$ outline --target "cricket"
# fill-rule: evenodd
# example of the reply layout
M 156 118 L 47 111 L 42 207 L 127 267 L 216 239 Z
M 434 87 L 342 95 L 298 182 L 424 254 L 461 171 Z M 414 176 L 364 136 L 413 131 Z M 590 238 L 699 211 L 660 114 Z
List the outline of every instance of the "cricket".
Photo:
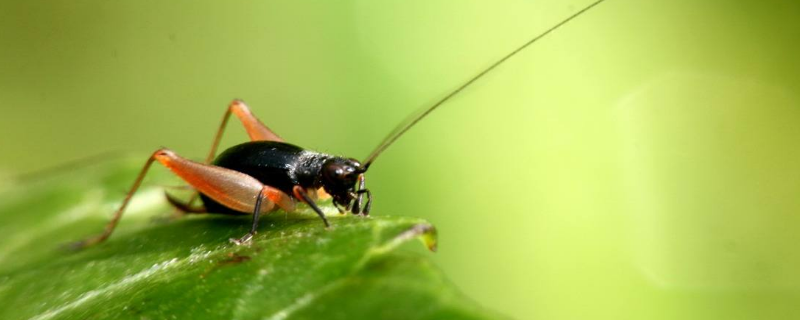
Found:
M 279 209 L 289 212 L 295 211 L 299 203 L 305 203 L 320 217 L 326 228 L 331 225 L 316 202 L 320 199 L 330 197 L 334 206 L 343 214 L 347 212 L 360 216 L 368 216 L 373 202 L 373 195 L 366 187 L 365 174 L 378 156 L 406 132 L 433 111 L 509 59 L 550 33 L 604 1 L 599 0 L 576 12 L 499 59 L 432 105 L 424 107 L 399 124 L 363 161 L 309 150 L 288 143 L 259 120 L 242 100 L 234 100 L 229 104 L 214 138 L 210 152 L 203 163 L 189 160 L 166 148 L 157 149 L 147 160 L 121 204 L 101 233 L 72 244 L 72 249 L 81 249 L 101 243 L 110 237 L 120 220 L 126 208 L 154 162 L 158 162 L 184 181 L 197 192 L 190 200 L 183 202 L 168 195 L 168 201 L 181 211 L 195 213 L 242 214 L 252 214 L 252 225 L 248 233 L 237 239 L 230 240 L 238 245 L 248 243 L 256 235 L 260 216 Z M 217 150 L 228 121 L 232 114 L 240 120 L 251 141 L 228 148 L 217 156 Z

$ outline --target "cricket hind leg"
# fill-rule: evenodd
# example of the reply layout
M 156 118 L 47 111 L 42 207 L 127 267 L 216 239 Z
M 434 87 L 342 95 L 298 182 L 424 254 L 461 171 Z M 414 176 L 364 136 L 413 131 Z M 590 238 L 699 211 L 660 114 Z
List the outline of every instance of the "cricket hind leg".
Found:
M 121 205 L 115 213 L 111 220 L 107 224 L 104 230 L 101 234 L 73 243 L 69 244 L 69 248 L 72 249 L 77 250 L 103 242 L 110 236 L 121 218 L 122 214 L 129 203 L 133 195 L 138 188 L 152 164 L 156 159 L 156 155 L 160 153 L 164 149 L 159 149 L 150 156 L 138 175 L 131 188 L 126 195 Z
M 254 116 L 247 105 L 241 100 L 235 98 L 229 105 L 224 115 L 221 123 L 215 135 L 212 146 L 205 163 L 210 164 L 215 157 L 221 139 L 231 114 L 236 115 L 244 127 L 251 141 L 269 141 L 284 142 L 284 140 L 260 121 L 259 119 Z
M 220 167 L 200 163 L 185 159 L 179 156 L 172 151 L 164 148 L 156 151 L 150 156 L 118 209 L 101 234 L 86 239 L 71 245 L 76 250 L 103 242 L 112 234 L 130 201 L 133 195 L 137 190 L 153 162 L 157 161 L 166 167 L 194 188 L 217 202 L 233 210 L 244 212 L 254 212 L 258 199 L 264 198 L 258 206 L 261 214 L 273 209 L 277 206 L 288 211 L 293 211 L 295 204 L 292 198 L 278 189 L 264 185 L 255 178 L 240 172 Z
M 244 212 L 253 212 L 253 223 L 250 232 L 240 239 L 233 241 L 239 244 L 249 241 L 255 235 L 260 215 L 271 211 L 277 207 L 287 211 L 294 211 L 295 207 L 294 201 L 290 196 L 276 188 L 265 185 L 256 179 L 243 173 L 229 169 L 211 165 L 199 163 L 182 158 L 167 149 L 165 154 L 157 160 L 201 193 L 217 203 L 233 211 Z
M 273 131 L 265 125 L 256 117 L 252 113 L 247 105 L 241 100 L 235 98 L 228 106 L 212 142 L 211 148 L 205 160 L 205 164 L 211 164 L 215 157 L 223 134 L 231 114 L 234 114 L 241 122 L 252 142 L 253 141 L 272 141 L 283 142 L 284 140 Z M 199 193 L 195 193 L 185 204 L 192 207 L 199 197 Z M 179 206 L 178 210 L 183 211 Z

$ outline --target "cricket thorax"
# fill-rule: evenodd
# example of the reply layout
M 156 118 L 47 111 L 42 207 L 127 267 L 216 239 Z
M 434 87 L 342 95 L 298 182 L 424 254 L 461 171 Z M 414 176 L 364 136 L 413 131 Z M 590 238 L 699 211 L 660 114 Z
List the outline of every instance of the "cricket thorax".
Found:
M 307 150 L 300 151 L 294 161 L 286 164 L 287 172 L 290 178 L 296 182 L 297 184 L 306 188 L 318 188 L 323 187 L 322 170 L 323 164 L 334 157 L 330 155 Z

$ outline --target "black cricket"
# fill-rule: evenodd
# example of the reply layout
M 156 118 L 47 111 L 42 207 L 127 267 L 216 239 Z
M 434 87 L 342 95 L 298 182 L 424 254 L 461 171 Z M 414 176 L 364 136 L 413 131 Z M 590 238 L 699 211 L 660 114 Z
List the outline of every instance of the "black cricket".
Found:
M 306 203 L 317 213 L 327 228 L 329 224 L 323 212 L 316 203 L 318 196 L 327 192 L 341 213 L 349 212 L 364 216 L 369 214 L 373 198 L 371 193 L 365 186 L 365 174 L 372 163 L 384 150 L 408 130 L 438 107 L 507 60 L 540 39 L 603 1 L 599 0 L 575 13 L 530 40 L 501 58 L 431 106 L 422 109 L 397 126 L 362 163 L 355 159 L 306 150 L 286 142 L 257 119 L 242 101 L 234 100 L 229 106 L 215 137 L 209 156 L 204 163 L 184 159 L 169 149 L 160 149 L 154 152 L 145 164 L 123 202 L 102 233 L 74 244 L 73 248 L 81 248 L 103 242 L 111 235 L 129 202 L 153 162 L 157 161 L 171 170 L 194 188 L 202 201 L 202 205 L 194 205 L 197 196 L 184 203 L 168 196 L 169 201 L 178 208 L 186 212 L 210 212 L 230 214 L 253 214 L 252 227 L 249 233 L 239 239 L 230 239 L 237 244 L 248 242 L 256 233 L 260 214 L 279 208 L 293 212 L 296 202 Z M 227 122 L 231 114 L 237 115 L 252 140 L 232 147 L 216 157 L 216 150 Z
M 356 159 L 339 157 L 327 154 L 310 151 L 288 143 L 273 141 L 254 141 L 237 145 L 228 149 L 218 156 L 212 164 L 244 173 L 287 194 L 292 194 L 295 186 L 301 186 L 306 189 L 323 189 L 332 197 L 334 205 L 342 212 L 349 211 L 355 214 L 368 215 L 371 205 L 371 194 L 364 184 L 365 167 Z M 237 212 L 217 202 L 205 195 L 200 194 L 208 212 L 223 213 L 235 213 Z M 320 215 L 327 227 L 328 223 L 321 211 L 312 201 L 308 203 Z M 368 198 L 365 206 L 362 206 L 364 198 L 358 196 L 366 193 Z M 356 181 L 362 182 L 357 186 Z

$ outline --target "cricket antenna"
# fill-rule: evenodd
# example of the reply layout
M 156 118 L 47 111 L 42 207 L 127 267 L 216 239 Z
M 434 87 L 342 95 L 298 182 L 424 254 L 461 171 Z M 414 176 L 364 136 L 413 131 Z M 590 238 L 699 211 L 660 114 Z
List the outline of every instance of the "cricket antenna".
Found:
M 547 30 L 541 33 L 495 62 L 490 66 L 471 78 L 456 89 L 432 105 L 412 114 L 387 135 L 384 139 L 366 159 L 363 163 L 363 169 L 365 172 L 368 168 L 381 153 L 412 127 L 429 114 L 440 106 L 507 60 L 537 41 L 599 4 L 606 0 L 598 0 L 578 11 Z

